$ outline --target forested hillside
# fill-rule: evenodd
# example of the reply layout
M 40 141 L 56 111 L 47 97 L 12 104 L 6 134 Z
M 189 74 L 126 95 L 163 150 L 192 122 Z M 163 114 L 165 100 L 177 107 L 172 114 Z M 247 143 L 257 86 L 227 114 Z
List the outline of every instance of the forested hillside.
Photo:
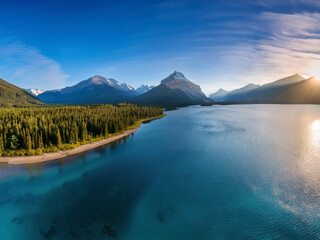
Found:
M 16 86 L 11 84 L 0 78 L 0 107 L 22 106 L 29 106 L 41 104 L 41 101 L 37 99 L 38 98 L 34 96 L 25 90 L 17 87 Z
M 136 126 L 142 119 L 147 119 L 163 115 L 163 109 L 151 107 L 141 107 L 129 104 L 121 104 L 118 106 L 107 105 L 85 106 L 40 107 L 22 108 L 0 108 L 0 156 L 19 156 L 41 154 L 44 152 L 52 152 L 62 150 L 72 149 L 79 145 L 106 138 Z

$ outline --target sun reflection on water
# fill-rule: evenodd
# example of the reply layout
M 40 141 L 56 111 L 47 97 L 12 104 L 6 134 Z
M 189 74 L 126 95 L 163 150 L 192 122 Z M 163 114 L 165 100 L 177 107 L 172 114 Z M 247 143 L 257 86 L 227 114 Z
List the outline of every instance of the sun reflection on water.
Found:
M 312 144 L 316 147 L 318 147 L 320 143 L 320 120 L 314 120 L 311 126 L 312 134 L 311 132 L 312 138 Z
M 320 155 L 320 119 L 315 119 L 311 124 L 309 130 L 309 136 L 308 140 L 304 143 L 305 147 L 303 147 L 303 153 L 299 160 L 299 167 L 300 165 L 299 171 L 295 173 L 300 175 L 304 181 L 304 191 L 320 199 L 320 184 L 319 180 L 320 176 L 320 170 L 319 172 L 320 163 L 319 159 Z

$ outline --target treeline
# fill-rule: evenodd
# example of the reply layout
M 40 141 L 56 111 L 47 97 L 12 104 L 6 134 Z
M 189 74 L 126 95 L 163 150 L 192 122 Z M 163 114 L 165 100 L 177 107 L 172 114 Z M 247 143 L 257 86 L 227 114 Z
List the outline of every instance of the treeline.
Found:
M 130 104 L 119 104 L 119 106 L 106 105 L 90 106 L 72 106 L 50 107 L 12 108 L 0 108 L 0 156 L 18 156 L 42 154 L 44 152 L 50 152 L 71 149 L 81 144 L 87 143 L 114 135 L 133 127 L 143 119 L 147 119 L 163 115 L 163 109 L 154 107 L 143 107 Z

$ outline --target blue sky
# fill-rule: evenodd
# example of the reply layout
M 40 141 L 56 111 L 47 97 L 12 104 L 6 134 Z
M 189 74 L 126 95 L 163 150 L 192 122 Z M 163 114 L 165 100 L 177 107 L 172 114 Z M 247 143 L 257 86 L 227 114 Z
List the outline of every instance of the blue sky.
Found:
M 260 84 L 296 73 L 306 73 L 320 77 L 320 1 L 316 0 L 223 0 L 190 0 L 160 1 L 146 0 L 124 1 L 71 0 L 39 1 L 0 0 L 0 77 L 21 87 L 28 88 L 54 89 L 72 85 L 97 74 L 116 79 L 120 82 L 126 82 L 135 87 L 145 84 L 157 84 L 174 70 L 182 71 L 188 78 L 201 86 L 204 92 L 208 94 L 220 88 L 231 89 L 239 87 L 251 82 Z

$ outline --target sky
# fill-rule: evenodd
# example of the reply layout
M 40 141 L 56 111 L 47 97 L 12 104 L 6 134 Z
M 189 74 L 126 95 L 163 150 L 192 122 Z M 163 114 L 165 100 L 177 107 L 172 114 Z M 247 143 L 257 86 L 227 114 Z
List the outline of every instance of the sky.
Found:
M 148 0 L 54 0 L 39 1 L 31 0 L 0 0 L 0 77 L 20 87 L 48 90 L 70 86 L 95 75 L 99 75 L 116 79 L 121 83 L 125 82 L 134 87 L 138 87 L 142 84 L 156 85 L 175 70 L 183 72 L 188 79 L 199 85 L 205 93 L 209 94 L 221 88 L 228 90 L 241 87 L 249 83 L 263 84 L 297 73 L 313 75 L 320 78 L 320 0 L 176 0 L 172 1 Z

